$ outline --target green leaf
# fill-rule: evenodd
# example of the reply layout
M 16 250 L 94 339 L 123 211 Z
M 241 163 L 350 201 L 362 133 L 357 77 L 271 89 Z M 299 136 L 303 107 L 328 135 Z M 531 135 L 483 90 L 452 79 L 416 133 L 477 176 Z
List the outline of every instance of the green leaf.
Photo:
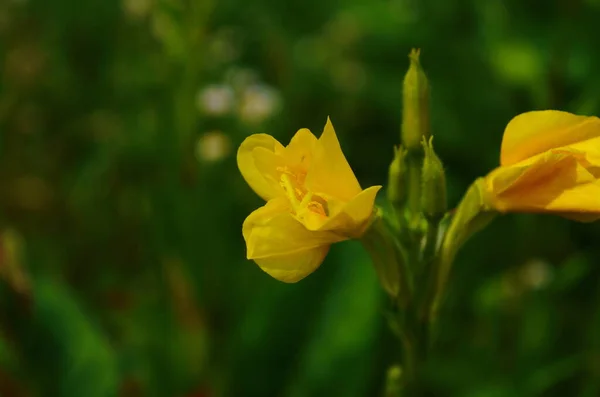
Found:
M 55 395 L 67 397 L 101 397 L 117 395 L 118 379 L 117 364 L 115 354 L 99 328 L 80 308 L 66 286 L 47 279 L 37 280 L 34 286 L 34 308 L 30 324 L 25 330 L 26 346 L 29 350 L 28 357 L 35 357 L 34 362 L 28 363 L 37 369 L 41 381 L 42 395 Z

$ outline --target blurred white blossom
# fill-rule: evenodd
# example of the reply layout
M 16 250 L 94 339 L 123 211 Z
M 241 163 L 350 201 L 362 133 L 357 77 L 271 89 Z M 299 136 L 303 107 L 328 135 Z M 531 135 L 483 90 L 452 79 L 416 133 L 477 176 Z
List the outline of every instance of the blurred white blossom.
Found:
M 214 84 L 205 87 L 197 93 L 197 107 L 202 112 L 211 115 L 220 116 L 231 112 L 235 99 L 233 89 L 226 85 Z
M 224 133 L 218 130 L 214 130 L 205 133 L 198 138 L 196 146 L 196 156 L 199 161 L 206 162 L 214 162 L 223 159 L 231 152 L 232 146 L 230 138 Z
M 240 100 L 239 115 L 242 120 L 249 123 L 259 123 L 267 119 L 277 112 L 281 105 L 281 98 L 279 93 L 274 88 L 261 84 L 256 84 L 246 88 L 243 92 Z

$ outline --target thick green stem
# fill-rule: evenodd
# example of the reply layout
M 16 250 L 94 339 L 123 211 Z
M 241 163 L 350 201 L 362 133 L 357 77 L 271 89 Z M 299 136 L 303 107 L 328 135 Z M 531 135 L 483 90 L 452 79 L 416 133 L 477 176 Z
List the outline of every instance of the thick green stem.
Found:
M 422 323 L 415 313 L 411 311 L 407 313 L 407 318 L 404 322 L 404 326 L 398 334 L 402 348 L 403 375 L 402 380 L 402 397 L 411 397 L 416 396 L 421 388 L 420 382 L 422 366 L 426 360 L 429 346 L 428 339 L 428 327 L 426 323 Z
M 414 337 L 411 332 L 406 332 L 406 330 L 401 333 L 401 340 L 403 351 L 404 379 L 404 384 L 406 388 L 407 384 L 409 386 L 416 381 L 416 371 L 417 359 L 416 355 L 417 351 L 415 342 Z

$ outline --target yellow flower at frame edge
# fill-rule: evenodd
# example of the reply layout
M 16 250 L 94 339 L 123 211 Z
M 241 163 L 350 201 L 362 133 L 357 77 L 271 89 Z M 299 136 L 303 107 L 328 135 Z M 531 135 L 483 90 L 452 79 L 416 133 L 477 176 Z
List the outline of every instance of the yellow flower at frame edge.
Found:
M 279 280 L 286 282 L 297 282 L 317 269 L 323 261 L 331 244 L 353 238 L 359 238 L 369 226 L 373 213 L 375 197 L 381 186 L 375 186 L 362 190 L 343 153 L 329 118 L 319 140 L 307 129 L 300 129 L 285 147 L 270 135 L 264 134 L 250 135 L 240 146 L 237 156 L 238 166 L 243 177 L 253 190 L 268 203 L 252 213 L 245 219 L 242 230 L 247 247 L 247 258 L 253 260 L 267 273 Z
M 561 111 L 550 110 L 528 112 L 517 116 L 510 121 L 505 130 L 501 148 L 501 165 L 485 177 L 485 203 L 500 212 L 543 212 L 554 213 L 572 219 L 582 221 L 593 221 L 600 218 L 600 118 L 581 116 Z

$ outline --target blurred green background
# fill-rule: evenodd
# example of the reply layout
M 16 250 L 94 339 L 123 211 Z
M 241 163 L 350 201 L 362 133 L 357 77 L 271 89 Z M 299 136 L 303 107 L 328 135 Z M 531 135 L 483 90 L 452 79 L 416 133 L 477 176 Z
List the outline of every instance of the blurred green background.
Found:
M 380 396 L 386 368 L 397 360 L 398 347 L 383 321 L 386 301 L 363 249 L 352 241 L 335 245 L 321 268 L 299 284 L 286 285 L 271 278 L 246 259 L 241 230 L 242 219 L 263 203 L 242 180 L 235 163 L 236 148 L 248 134 L 266 132 L 287 143 L 296 130 L 305 126 L 319 134 L 330 115 L 348 159 L 363 186 L 385 183 L 387 168 L 399 138 L 402 81 L 411 47 L 418 47 L 432 87 L 432 121 L 436 148 L 448 171 L 450 205 L 454 207 L 471 181 L 497 165 L 503 128 L 512 117 L 527 110 L 550 108 L 600 115 L 600 0 L 373 0 L 253 0 L 0 0 L 0 374 L 0 396 L 110 396 L 243 397 Z M 506 215 L 471 240 L 458 257 L 440 323 L 440 335 L 427 372 L 427 386 L 432 396 L 500 397 L 505 396 L 600 396 L 600 225 L 574 223 L 552 216 Z

